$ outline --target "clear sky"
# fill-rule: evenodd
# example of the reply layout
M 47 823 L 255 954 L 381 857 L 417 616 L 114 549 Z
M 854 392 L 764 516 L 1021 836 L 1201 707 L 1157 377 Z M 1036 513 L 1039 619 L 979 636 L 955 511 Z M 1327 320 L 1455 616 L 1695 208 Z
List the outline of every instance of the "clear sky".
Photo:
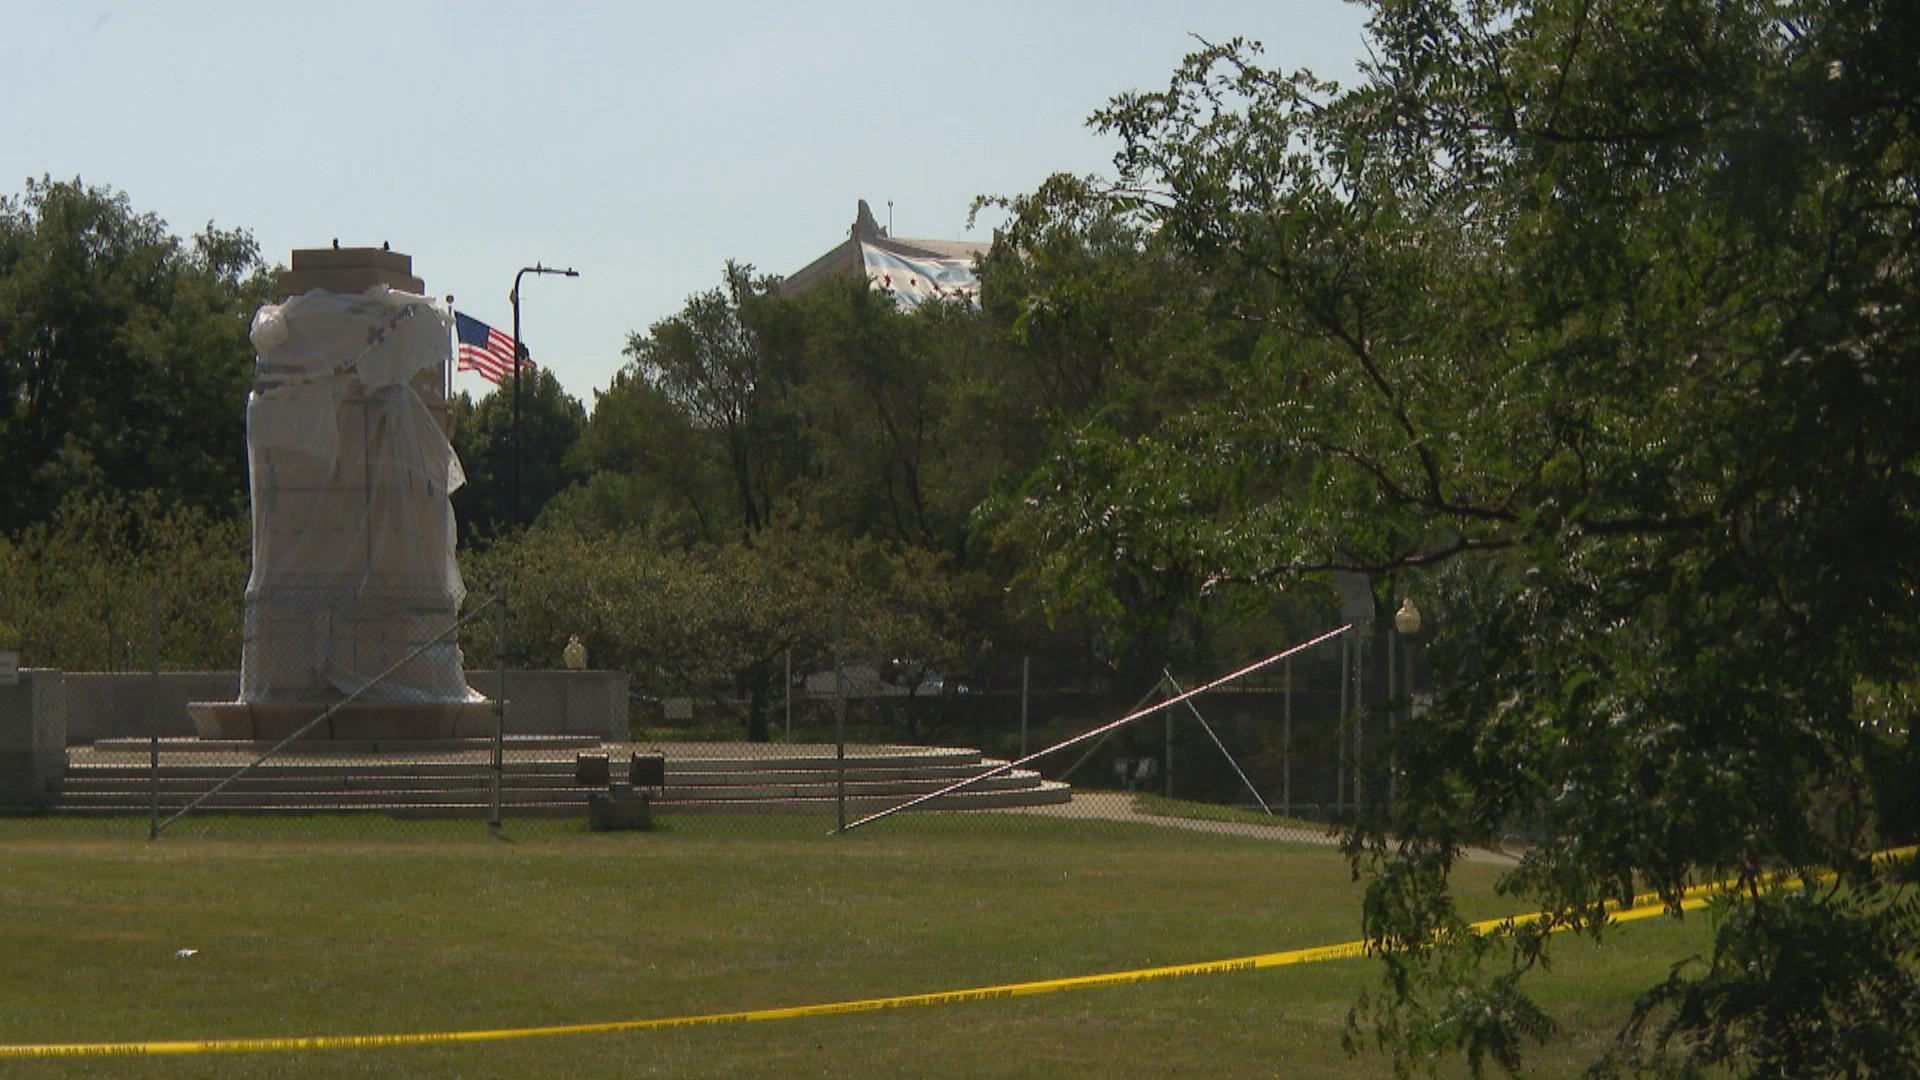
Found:
M 536 261 L 579 269 L 580 279 L 526 278 L 522 327 L 535 357 L 589 405 L 621 365 L 626 336 L 678 311 L 689 295 L 716 285 L 728 258 L 787 275 L 843 239 L 861 197 L 902 237 L 990 239 L 992 218 L 965 230 L 974 195 L 1027 193 L 1051 172 L 1110 173 L 1114 143 L 1085 127 L 1086 117 L 1117 92 L 1162 87 L 1198 36 L 1261 40 L 1270 64 L 1351 81 L 1365 11 L 1336 0 L 1191 0 L 926 4 L 830 2 L 522 3 L 8 0 L 0 51 L 0 190 L 14 196 L 41 174 L 114 188 L 185 236 L 212 222 L 251 229 L 269 262 L 284 263 L 294 247 L 390 245 L 409 254 L 431 293 L 456 295 L 458 309 L 506 330 L 513 273 Z M 487 385 L 465 374 L 455 384 L 478 393 Z

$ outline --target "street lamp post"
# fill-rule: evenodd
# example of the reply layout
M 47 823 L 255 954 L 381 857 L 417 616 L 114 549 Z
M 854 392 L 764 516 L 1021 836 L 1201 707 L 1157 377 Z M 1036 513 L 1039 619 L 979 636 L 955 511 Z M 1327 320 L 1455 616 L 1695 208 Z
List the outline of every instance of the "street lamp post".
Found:
M 543 266 L 537 261 L 535 265 L 521 268 L 516 274 L 510 296 L 513 319 L 513 378 L 510 440 L 511 444 L 510 473 L 510 520 L 514 526 L 519 526 L 521 514 L 520 493 L 520 467 L 522 439 L 521 428 L 521 374 L 524 358 L 524 350 L 521 342 L 520 289 L 522 277 L 529 273 L 579 277 L 578 272 L 571 268 L 562 269 Z
M 1395 646 L 1417 634 L 1422 626 L 1422 615 L 1410 597 L 1406 597 L 1393 617 L 1391 637 L 1388 650 L 1389 674 L 1389 693 L 1393 693 L 1391 667 L 1395 659 Z M 1408 655 L 1401 658 L 1401 692 L 1410 719 L 1413 681 L 1410 645 Z M 1391 756 L 1389 776 L 1389 812 L 1391 813 L 1397 799 L 1397 748 Z M 1389 740 L 1393 742 L 1395 719 L 1401 708 L 1396 706 L 1389 714 Z

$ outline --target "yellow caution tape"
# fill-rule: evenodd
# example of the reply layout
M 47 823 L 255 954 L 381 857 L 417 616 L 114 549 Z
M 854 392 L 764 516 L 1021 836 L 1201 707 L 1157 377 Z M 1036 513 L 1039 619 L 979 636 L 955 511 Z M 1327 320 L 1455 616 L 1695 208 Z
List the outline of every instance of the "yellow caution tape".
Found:
M 1080 989 L 1118 986 L 1165 979 L 1234 972 L 1363 956 L 1367 947 L 1362 941 L 1250 957 L 937 992 L 755 1010 L 609 1022 L 501 1029 L 407 1034 L 69 1044 L 0 1045 L 0 1058 L 178 1055 L 275 1051 L 359 1049 L 483 1042 L 562 1035 L 607 1034 L 673 1028 L 831 1016 L 906 1008 L 986 1001 Z
M 150 1056 L 361 1049 L 476 1043 L 555 1036 L 608 1034 L 701 1026 L 833 1016 L 908 1008 L 987 1001 L 1207 975 L 1232 973 L 1362 957 L 1370 951 L 1366 941 L 1354 941 L 1237 958 L 956 990 L 754 1010 L 608 1022 L 480 1030 L 398 1034 L 54 1044 L 0 1045 L 0 1059 Z M 1624 922 L 1653 917 L 1670 909 L 1651 894 L 1636 897 L 1633 904 L 1611 912 L 1612 921 Z M 1683 894 L 1677 907 L 1683 910 L 1699 909 L 1734 886 L 1730 881 L 1692 887 Z M 1471 924 L 1472 932 L 1484 934 L 1537 922 L 1545 916 L 1539 913 L 1485 920 Z M 1878 861 L 1912 857 L 1915 847 L 1880 853 Z M 1783 875 L 1774 879 L 1775 888 L 1799 888 L 1801 882 Z M 1570 928 L 1557 924 L 1552 932 Z

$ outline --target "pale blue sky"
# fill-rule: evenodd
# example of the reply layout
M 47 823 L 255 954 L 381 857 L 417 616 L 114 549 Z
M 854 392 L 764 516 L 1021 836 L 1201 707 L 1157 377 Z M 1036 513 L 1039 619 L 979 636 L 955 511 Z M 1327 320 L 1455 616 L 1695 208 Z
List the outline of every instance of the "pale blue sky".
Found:
M 1336 0 L 918 4 L 745 2 L 655 4 L 326 2 L 8 2 L 0 48 L 0 192 L 18 195 L 27 177 L 47 174 L 115 188 L 186 235 L 212 221 L 252 229 L 270 262 L 284 262 L 293 247 L 390 244 L 410 254 L 432 293 L 456 295 L 459 309 L 506 329 L 513 272 L 537 260 L 580 270 L 580 279 L 527 279 L 522 324 L 535 356 L 588 404 L 622 364 L 626 335 L 678 310 L 690 294 L 716 285 L 727 258 L 786 275 L 841 240 L 862 196 L 899 236 L 990 239 L 991 220 L 964 230 L 972 196 L 1029 192 L 1050 172 L 1108 173 L 1115 144 L 1085 128 L 1085 118 L 1116 92 L 1162 87 L 1197 35 L 1260 39 L 1273 65 L 1351 80 L 1365 12 Z M 455 385 L 479 392 L 486 385 L 466 374 Z

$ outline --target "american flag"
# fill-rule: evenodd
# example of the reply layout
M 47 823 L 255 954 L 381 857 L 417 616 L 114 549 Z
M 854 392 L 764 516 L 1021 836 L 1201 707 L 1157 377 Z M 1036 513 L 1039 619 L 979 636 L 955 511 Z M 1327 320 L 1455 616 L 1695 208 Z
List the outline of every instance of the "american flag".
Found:
M 496 385 L 501 384 L 512 372 L 513 341 L 510 336 L 464 314 L 455 312 L 458 343 L 457 370 L 472 371 Z M 534 367 L 523 342 L 521 346 L 523 364 L 529 370 Z

